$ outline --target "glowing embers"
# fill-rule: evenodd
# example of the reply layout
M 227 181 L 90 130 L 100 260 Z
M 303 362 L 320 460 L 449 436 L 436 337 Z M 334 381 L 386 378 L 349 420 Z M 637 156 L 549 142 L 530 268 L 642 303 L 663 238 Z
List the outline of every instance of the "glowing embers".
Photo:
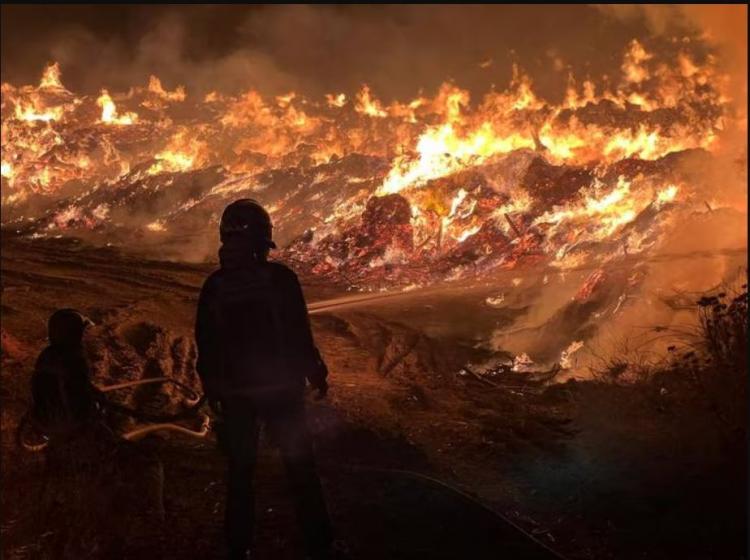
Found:
M 146 225 L 146 229 L 151 232 L 162 233 L 168 230 L 162 220 L 157 220 Z
M 548 253 L 555 254 L 558 266 L 567 267 L 578 265 L 578 257 L 570 254 L 570 249 L 589 243 L 601 243 L 622 232 L 626 226 L 632 224 L 641 213 L 650 208 L 658 211 L 667 204 L 675 200 L 680 190 L 677 185 L 667 184 L 654 187 L 648 184 L 639 184 L 636 189 L 632 183 L 621 176 L 614 187 L 609 188 L 597 181 L 590 187 L 582 190 L 578 202 L 555 208 L 541 215 L 534 221 L 534 225 L 545 230 Z M 636 251 L 639 247 L 630 247 Z M 643 237 L 636 234 L 637 239 Z

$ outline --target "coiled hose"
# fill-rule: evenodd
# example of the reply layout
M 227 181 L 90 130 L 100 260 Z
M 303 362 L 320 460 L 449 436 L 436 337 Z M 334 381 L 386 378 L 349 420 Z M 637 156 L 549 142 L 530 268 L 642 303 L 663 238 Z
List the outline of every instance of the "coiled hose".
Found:
M 197 438 L 204 438 L 209 433 L 210 421 L 209 416 L 203 413 L 201 428 L 197 430 L 192 430 L 180 425 L 175 422 L 195 415 L 202 406 L 206 399 L 205 395 L 198 395 L 193 389 L 178 381 L 167 377 L 158 377 L 115 384 L 99 388 L 100 393 L 104 393 L 136 386 L 158 383 L 170 383 L 186 391 L 190 397 L 186 400 L 190 405 L 180 412 L 172 414 L 153 414 L 148 412 L 135 410 L 125 406 L 106 400 L 102 405 L 105 409 L 126 415 L 137 420 L 152 424 L 138 427 L 123 434 L 122 437 L 127 440 L 137 440 L 151 433 L 157 432 L 170 431 Z M 29 410 L 21 418 L 16 430 L 16 445 L 30 452 L 39 452 L 46 448 L 49 442 L 47 435 L 41 434 L 42 441 L 37 443 L 28 442 L 25 437 L 25 431 L 33 423 Z

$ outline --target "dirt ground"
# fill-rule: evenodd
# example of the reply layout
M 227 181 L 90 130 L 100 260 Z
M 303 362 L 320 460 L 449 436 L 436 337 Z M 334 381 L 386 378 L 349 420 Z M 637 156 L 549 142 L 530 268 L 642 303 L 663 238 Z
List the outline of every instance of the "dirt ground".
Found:
M 548 546 L 567 558 L 743 558 L 745 535 L 746 454 L 728 456 L 715 426 L 715 415 L 697 405 L 686 415 L 684 406 L 661 388 L 573 382 L 547 387 L 522 376 L 497 387 L 458 372 L 482 353 L 460 339 L 429 336 L 371 305 L 313 315 L 314 334 L 331 372 L 331 392 L 325 402 L 311 402 L 309 409 L 322 475 L 337 530 L 354 558 L 549 558 Z M 29 401 L 28 379 L 35 357 L 45 344 L 45 325 L 50 312 L 61 307 L 78 307 L 96 323 L 86 343 L 97 384 L 166 375 L 197 387 L 191 330 L 199 286 L 213 266 L 145 261 L 107 249 L 93 249 L 71 240 L 26 241 L 4 234 L 2 245 L 2 401 L 3 558 L 43 558 L 67 525 L 58 518 L 40 525 L 38 491 L 45 475 L 40 456 L 17 450 L 12 434 Z M 124 537 L 95 545 L 90 557 L 120 557 L 219 558 L 223 554 L 221 528 L 223 462 L 210 438 L 198 441 L 174 435 L 151 438 L 165 466 L 167 518 L 163 525 L 124 531 Z M 257 477 L 260 518 L 257 537 L 259 558 L 298 558 L 300 550 L 276 452 L 266 443 Z M 131 391 L 117 396 L 124 404 L 174 406 L 180 395 L 166 390 L 162 393 Z M 322 301 L 344 292 L 303 280 L 308 302 Z M 501 514 L 503 520 L 461 494 L 412 473 L 429 476 L 462 491 Z

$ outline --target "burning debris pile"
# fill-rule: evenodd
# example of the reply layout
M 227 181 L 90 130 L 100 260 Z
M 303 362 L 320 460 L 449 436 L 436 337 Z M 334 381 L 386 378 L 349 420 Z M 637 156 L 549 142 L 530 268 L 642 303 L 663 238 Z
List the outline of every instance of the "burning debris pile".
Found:
M 662 59 L 634 39 L 623 56 L 620 79 L 607 84 L 571 80 L 562 102 L 554 104 L 538 97 L 529 78 L 519 68 L 506 91 L 491 91 L 475 105 L 458 85 L 445 83 L 435 96 L 385 104 L 366 85 L 352 97 L 340 92 L 317 101 L 292 93 L 268 100 L 253 90 L 233 97 L 215 91 L 198 100 L 180 87 L 170 91 L 153 75 L 148 84 L 120 94 L 103 89 L 98 96 L 78 97 L 63 86 L 59 65 L 48 66 L 38 87 L 2 85 L 2 189 L 3 225 L 36 236 L 73 235 L 195 261 L 213 255 L 218 214 L 231 198 L 258 198 L 273 213 L 282 257 L 303 270 L 356 288 L 406 287 L 482 274 L 493 269 L 540 261 L 563 268 L 637 254 L 652 246 L 672 214 L 695 203 L 695 181 L 680 163 L 687 158 L 710 157 L 729 112 L 729 100 L 723 92 L 725 82 L 711 56 L 691 53 L 689 44 L 679 45 Z

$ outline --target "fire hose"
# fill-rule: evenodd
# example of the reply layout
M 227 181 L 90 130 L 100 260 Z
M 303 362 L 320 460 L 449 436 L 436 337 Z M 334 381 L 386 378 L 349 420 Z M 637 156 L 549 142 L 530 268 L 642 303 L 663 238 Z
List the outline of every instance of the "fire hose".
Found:
M 137 440 L 151 433 L 169 431 L 196 438 L 204 438 L 210 431 L 210 420 L 207 414 L 203 414 L 200 430 L 192 430 L 175 422 L 179 420 L 194 416 L 204 403 L 206 399 L 205 395 L 199 395 L 192 389 L 179 381 L 165 377 L 158 377 L 115 384 L 98 388 L 101 393 L 106 393 L 122 389 L 157 383 L 163 384 L 170 383 L 184 390 L 190 395 L 187 400 L 189 406 L 180 412 L 172 414 L 154 414 L 144 411 L 140 411 L 109 401 L 104 404 L 104 408 L 144 422 L 151 422 L 152 424 L 137 427 L 123 434 L 122 438 L 131 441 Z M 40 434 L 41 442 L 33 443 L 26 440 L 26 430 L 32 425 L 32 419 L 30 413 L 26 412 L 19 422 L 16 432 L 16 444 L 29 452 L 40 452 L 48 446 L 48 435 Z
M 401 477 L 418 483 L 422 483 L 459 499 L 465 503 L 477 507 L 489 515 L 493 516 L 522 534 L 542 550 L 550 560 L 568 560 L 564 555 L 547 544 L 534 534 L 523 527 L 495 508 L 455 485 L 427 474 L 415 471 L 395 468 L 377 467 L 348 463 L 344 464 L 336 463 L 336 468 L 358 474 L 363 473 L 373 473 Z M 324 463 L 320 466 L 328 466 Z
M 182 412 L 170 415 L 159 415 L 134 410 L 119 404 L 108 402 L 107 407 L 112 410 L 142 421 L 155 423 L 149 426 L 142 426 L 124 434 L 125 439 L 136 439 L 157 431 L 172 431 L 186 435 L 202 438 L 209 432 L 209 418 L 205 414 L 201 430 L 191 430 L 174 422 L 191 416 L 205 403 L 205 395 L 199 396 L 194 390 L 175 380 L 165 377 L 158 377 L 121 383 L 103 387 L 98 389 L 103 393 L 136 386 L 154 383 L 173 383 L 193 396 L 187 400 L 190 406 Z M 444 291 L 446 287 L 429 287 L 411 291 L 381 292 L 350 295 L 312 303 L 308 305 L 308 311 L 311 315 L 370 304 L 381 300 L 412 296 L 416 294 L 427 295 Z M 696 251 L 685 253 L 665 254 L 641 260 L 636 262 L 666 262 L 683 259 L 719 255 L 745 254 L 747 248 L 729 248 L 721 251 Z M 505 270 L 514 277 L 537 276 L 544 274 L 560 274 L 600 269 L 604 265 L 598 264 L 594 266 L 584 265 L 562 270 L 551 267 L 527 271 Z M 40 451 L 46 447 L 47 441 L 37 444 L 28 443 L 24 439 L 23 433 L 30 423 L 30 417 L 27 412 L 20 420 L 16 433 L 16 441 L 18 445 L 30 451 Z M 448 287 L 460 291 L 489 288 L 488 284 L 471 282 L 467 283 L 457 282 Z M 608 269 L 629 267 L 623 263 L 606 265 Z
M 308 311 L 310 315 L 320 314 L 373 304 L 385 301 L 430 296 L 452 292 L 468 293 L 474 291 L 492 289 L 505 286 L 510 279 L 523 278 L 540 278 L 546 276 L 572 274 L 578 272 L 591 272 L 602 269 L 607 271 L 622 270 L 630 270 L 635 265 L 648 263 L 663 264 L 676 261 L 719 256 L 729 257 L 747 255 L 747 247 L 736 247 L 715 250 L 663 253 L 640 259 L 630 255 L 618 262 L 584 264 L 562 268 L 548 264 L 524 270 L 505 268 L 498 270 L 490 280 L 478 281 L 473 279 L 453 281 L 436 285 L 427 285 L 413 289 L 359 293 L 308 303 Z

